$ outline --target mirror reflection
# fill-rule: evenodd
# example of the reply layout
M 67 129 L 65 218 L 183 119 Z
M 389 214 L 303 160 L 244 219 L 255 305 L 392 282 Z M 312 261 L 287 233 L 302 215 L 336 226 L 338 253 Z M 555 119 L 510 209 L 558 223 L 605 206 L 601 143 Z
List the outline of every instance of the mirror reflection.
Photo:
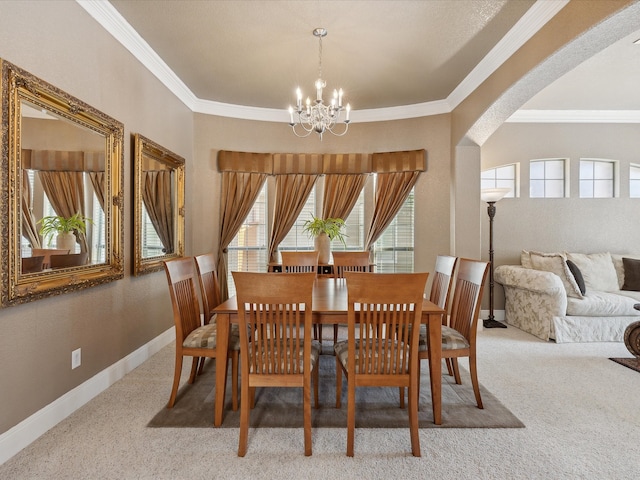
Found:
M 104 135 L 81 127 L 44 110 L 38 110 L 35 105 L 22 100 L 21 159 L 21 232 L 20 253 L 22 261 L 22 274 L 32 273 L 51 268 L 105 263 L 105 237 L 104 190 L 105 170 Z M 50 257 L 60 255 L 67 256 L 56 258 L 51 264 Z M 31 258 L 43 256 L 42 263 Z
M 168 259 L 183 256 L 184 252 L 184 159 L 137 133 L 134 137 L 135 185 L 135 197 L 134 274 L 138 275 L 162 269 L 162 262 Z
M 0 59 L 2 104 L 2 161 L 0 165 L 0 244 L 5 247 L 0 260 L 2 287 L 0 303 L 4 306 L 18 304 L 123 278 L 122 237 L 123 174 L 122 169 L 123 125 L 96 109 L 12 64 Z

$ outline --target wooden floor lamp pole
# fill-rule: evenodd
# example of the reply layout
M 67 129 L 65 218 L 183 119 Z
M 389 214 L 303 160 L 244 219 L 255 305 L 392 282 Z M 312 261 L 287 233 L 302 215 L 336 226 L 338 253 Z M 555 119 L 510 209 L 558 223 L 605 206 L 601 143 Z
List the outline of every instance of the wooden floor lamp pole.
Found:
M 494 280 L 493 276 L 494 270 L 494 260 L 493 237 L 493 222 L 496 212 L 495 201 L 489 201 L 488 204 L 487 210 L 489 218 L 489 259 L 490 263 L 489 278 L 489 318 L 483 320 L 483 324 L 484 328 L 508 328 L 504 323 L 496 321 L 494 317 Z

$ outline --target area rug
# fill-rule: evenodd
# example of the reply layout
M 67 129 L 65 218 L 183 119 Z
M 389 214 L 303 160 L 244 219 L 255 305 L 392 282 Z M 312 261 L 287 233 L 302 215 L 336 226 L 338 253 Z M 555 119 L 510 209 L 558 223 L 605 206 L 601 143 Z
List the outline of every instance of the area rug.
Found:
M 626 357 L 624 358 L 610 358 L 610 360 L 627 367 L 638 372 L 640 372 L 640 367 L 638 359 L 634 358 Z
M 424 361 L 419 404 L 419 424 L 421 428 L 521 428 L 525 425 L 517 418 L 488 391 L 481 386 L 484 409 L 477 408 L 468 373 L 461 368 L 462 385 L 456 385 L 452 377 L 443 372 L 443 388 L 442 425 L 434 425 L 427 363 Z M 191 428 L 209 428 L 213 426 L 215 383 L 215 362 L 209 360 L 203 372 L 192 385 L 186 384 L 179 390 L 176 403 L 172 409 L 163 408 L 149 421 L 148 427 Z M 250 423 L 252 427 L 291 428 L 303 428 L 302 388 L 258 388 L 256 392 L 255 408 L 251 410 Z M 408 428 L 407 409 L 399 409 L 399 388 L 376 387 L 358 387 L 356 391 L 356 428 Z M 343 386 L 342 409 L 335 409 L 335 356 L 321 355 L 320 363 L 319 409 L 312 408 L 312 422 L 314 427 L 341 428 L 346 427 L 346 381 Z M 222 428 L 239 428 L 239 411 L 232 411 L 230 379 L 229 375 Z

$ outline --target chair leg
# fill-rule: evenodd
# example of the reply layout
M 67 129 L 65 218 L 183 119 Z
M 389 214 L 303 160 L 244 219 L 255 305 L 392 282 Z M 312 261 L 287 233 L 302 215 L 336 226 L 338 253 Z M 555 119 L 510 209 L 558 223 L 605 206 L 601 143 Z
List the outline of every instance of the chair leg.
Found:
M 193 357 L 192 360 L 192 366 L 190 375 L 188 383 L 192 384 L 194 383 L 197 372 L 200 359 L 200 357 Z
M 183 361 L 182 355 L 176 354 L 175 366 L 174 379 L 169 402 L 166 408 L 171 408 L 174 406 L 180 379 Z
M 341 408 L 342 386 L 342 367 L 340 361 L 336 355 L 336 408 Z
M 235 350 L 231 352 L 232 372 L 232 407 L 233 411 L 238 411 L 238 367 L 239 351 Z
M 474 392 L 477 404 L 479 409 L 483 409 L 483 405 L 480 392 L 477 374 L 477 364 L 475 355 L 470 355 L 469 360 L 471 379 Z
M 199 364 L 198 368 L 197 375 L 201 375 L 203 371 L 204 366 L 206 359 L 205 357 L 201 357 L 199 360 Z
M 447 369 L 448 374 L 449 376 L 453 376 L 454 374 L 453 372 L 452 361 L 450 358 L 446 358 L 445 361 Z
M 399 387 L 399 398 L 400 408 L 403 409 L 405 408 L 405 388 L 403 387 Z
M 333 329 L 334 330 L 333 339 L 334 344 L 337 343 L 338 339 L 338 332 L 339 326 L 336 324 L 334 324 Z
M 251 404 L 252 402 L 247 400 L 250 398 L 250 389 L 248 383 L 248 378 L 243 378 L 241 384 L 241 398 L 242 400 L 240 406 L 240 422 L 239 437 L 238 456 L 240 457 L 244 457 L 247 451 L 248 435 L 249 419 Z
M 419 436 L 418 419 L 418 394 L 417 385 L 409 386 L 409 421 L 411 444 L 413 457 L 421 457 Z
M 456 384 L 461 385 L 461 379 L 458 365 L 457 358 L 451 358 L 451 362 L 453 367 L 454 377 Z
M 351 377 L 347 376 L 348 397 L 347 400 L 347 456 L 352 457 L 354 456 L 354 446 L 355 424 L 355 380 Z
M 311 414 L 311 384 L 309 376 L 305 377 L 303 391 L 303 410 L 304 432 L 304 442 L 305 456 L 309 456 L 312 455 Z
M 318 366 L 317 364 L 312 373 L 314 387 L 313 385 L 314 393 L 314 404 L 316 409 L 319 408 L 319 364 Z

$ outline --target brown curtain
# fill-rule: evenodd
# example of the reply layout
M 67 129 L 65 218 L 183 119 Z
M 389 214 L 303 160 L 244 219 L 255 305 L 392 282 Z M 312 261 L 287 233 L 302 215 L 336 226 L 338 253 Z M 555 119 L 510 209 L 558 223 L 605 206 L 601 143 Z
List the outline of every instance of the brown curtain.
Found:
M 365 246 L 365 250 L 369 250 L 375 242 L 382 234 L 391 222 L 402 206 L 420 176 L 420 171 L 405 171 L 407 172 L 383 173 L 378 173 L 377 176 L 374 211 Z
M 29 242 L 31 248 L 42 248 L 36 222 L 31 207 L 31 200 L 32 194 L 27 170 L 23 169 L 22 172 L 21 199 L 21 233 Z
M 49 171 L 38 171 L 39 177 L 43 186 L 44 191 L 57 215 L 67 218 L 79 213 L 84 216 L 85 214 L 84 199 L 84 191 L 83 172 Z M 88 252 L 88 247 L 86 235 L 80 232 L 75 232 L 82 253 Z
M 270 239 L 269 244 L 269 262 L 277 262 L 277 248 L 290 230 L 298 217 L 305 203 L 317 180 L 318 175 L 291 174 L 289 175 L 278 175 L 276 178 L 276 189 L 274 213 Z
M 105 197 L 104 189 L 105 187 L 105 172 L 89 172 L 89 174 L 94 191 L 102 208 L 104 213 Z
M 361 174 L 359 175 L 326 175 L 324 181 L 324 193 L 322 215 L 322 219 L 333 218 L 339 218 L 346 220 L 354 206 L 366 182 L 368 174 Z
M 222 177 L 221 208 L 219 251 L 217 263 L 217 270 L 222 300 L 228 299 L 227 268 L 226 254 L 228 246 L 236 235 L 256 200 L 267 177 L 267 173 L 222 171 Z
M 171 185 L 171 171 L 167 170 L 161 170 L 159 171 L 148 171 L 144 172 L 142 195 L 144 205 L 148 215 L 164 248 L 164 253 L 170 253 L 174 252 L 174 236 L 173 211 Z

